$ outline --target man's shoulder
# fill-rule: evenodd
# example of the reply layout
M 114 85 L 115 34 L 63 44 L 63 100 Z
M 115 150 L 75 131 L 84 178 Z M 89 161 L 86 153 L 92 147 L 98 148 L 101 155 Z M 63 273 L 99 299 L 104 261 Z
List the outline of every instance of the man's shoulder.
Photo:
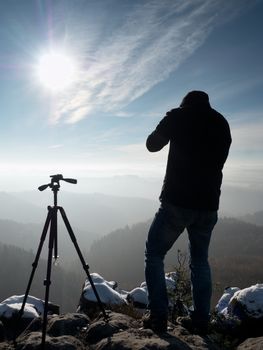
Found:
M 170 110 L 166 113 L 167 118 L 168 117 L 171 117 L 181 114 L 182 110 L 182 108 L 174 108 Z
M 222 124 L 228 125 L 228 122 L 226 118 L 220 113 L 216 110 L 211 108 L 212 114 L 213 114 L 216 119 L 217 117 L 218 122 Z

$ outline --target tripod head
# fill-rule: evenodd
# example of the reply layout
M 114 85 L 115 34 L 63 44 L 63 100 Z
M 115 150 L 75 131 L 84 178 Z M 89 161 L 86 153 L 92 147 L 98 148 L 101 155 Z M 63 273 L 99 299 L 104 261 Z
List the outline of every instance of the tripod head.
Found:
M 38 187 L 39 191 L 42 191 L 50 187 L 52 191 L 58 191 L 60 187 L 60 182 L 58 182 L 62 180 L 64 181 L 72 184 L 76 184 L 77 182 L 77 180 L 76 179 L 68 178 L 63 178 L 63 175 L 61 174 L 57 174 L 55 175 L 51 175 L 51 181 L 49 184 L 45 184 Z

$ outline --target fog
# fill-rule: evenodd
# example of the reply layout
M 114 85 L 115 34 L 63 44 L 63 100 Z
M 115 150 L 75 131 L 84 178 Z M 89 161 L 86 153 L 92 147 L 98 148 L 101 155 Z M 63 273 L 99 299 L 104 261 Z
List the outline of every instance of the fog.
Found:
M 162 185 L 162 177 L 142 177 L 130 175 L 125 176 L 85 177 L 77 177 L 78 183 L 75 185 L 61 181 L 61 186 L 59 194 L 59 200 L 61 200 L 63 205 L 67 205 L 66 210 L 83 212 L 86 199 L 89 204 L 86 208 L 86 212 L 92 208 L 91 197 L 84 199 L 85 195 L 98 194 L 109 196 L 128 198 L 137 198 L 149 200 L 148 204 L 154 208 L 158 208 L 158 199 Z M 224 216 L 241 216 L 263 210 L 263 190 L 259 187 L 251 187 L 238 183 L 234 185 L 224 181 L 223 183 L 220 204 L 220 214 Z M 32 206 L 27 208 L 28 214 L 24 211 L 23 215 L 32 217 L 32 222 L 35 222 L 34 216 L 40 215 L 35 207 L 44 208 L 48 205 L 52 204 L 52 194 L 49 188 L 43 192 L 39 192 L 37 188 L 41 185 L 50 181 L 49 176 L 33 176 L 21 177 L 10 186 L 10 177 L 9 184 L 3 180 L 1 188 L 2 192 L 10 194 L 18 200 L 25 201 Z M 0 205 L 1 209 L 0 218 L 6 218 L 4 214 L 8 211 L 3 197 Z M 100 198 L 98 203 L 98 198 L 93 202 L 95 207 L 99 203 L 103 207 L 106 201 L 107 206 L 111 205 L 107 198 Z M 125 206 L 123 213 L 127 210 L 127 216 L 129 216 L 129 209 Z M 69 193 L 76 194 L 69 200 Z M 137 222 L 134 218 L 128 223 Z M 15 219 L 15 214 L 14 217 L 8 216 L 8 218 Z M 83 196 L 75 196 L 80 193 Z M 82 219 L 78 214 L 80 222 Z M 65 174 L 66 177 L 72 174 Z M 140 221 L 140 215 L 137 220 Z M 16 212 L 16 215 L 20 214 Z

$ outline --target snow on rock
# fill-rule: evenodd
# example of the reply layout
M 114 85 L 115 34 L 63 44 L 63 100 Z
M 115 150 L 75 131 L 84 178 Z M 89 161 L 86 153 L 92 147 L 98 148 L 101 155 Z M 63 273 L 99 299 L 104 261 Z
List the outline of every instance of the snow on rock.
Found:
M 0 317 L 6 318 L 10 318 L 15 314 L 19 312 L 22 306 L 24 295 L 14 295 L 7 299 L 6 299 L 0 303 Z M 32 318 L 32 319 L 39 316 L 39 315 L 43 313 L 44 307 L 44 302 L 41 300 L 32 296 L 28 296 L 27 301 L 25 305 L 24 312 L 22 316 L 24 318 Z
M 252 286 L 238 291 L 234 293 L 233 297 L 230 299 L 228 307 L 228 313 L 232 314 L 238 317 L 242 318 L 246 317 L 250 318 L 259 319 L 263 318 L 263 284 L 257 284 Z
M 250 337 L 259 336 L 262 334 L 263 324 L 263 284 L 257 284 L 250 287 L 242 289 L 234 288 L 227 288 L 215 308 L 216 313 L 214 321 L 219 330 L 226 332 L 233 332 L 237 336 L 243 336 Z
M 177 276 L 176 272 L 170 272 L 165 274 L 166 285 L 167 289 L 174 290 L 175 290 L 177 282 Z
M 92 280 L 93 282 L 99 284 L 105 283 L 106 284 L 113 289 L 116 289 L 118 284 L 117 283 L 116 281 L 109 281 L 105 280 L 102 276 L 97 273 L 93 273 L 91 274 Z M 85 283 L 87 282 L 89 285 L 89 282 L 87 278 Z
M 218 313 L 225 315 L 227 314 L 227 310 L 229 303 L 231 299 L 235 293 L 236 292 L 240 290 L 238 287 L 227 287 L 226 289 L 225 287 L 224 293 L 218 302 L 215 308 L 215 311 Z
M 125 291 L 117 288 L 117 283 L 113 281 L 106 281 L 103 277 L 96 273 L 92 273 L 91 276 L 93 282 L 101 300 L 103 303 L 113 305 L 111 304 L 120 305 L 126 303 L 132 303 L 135 307 L 142 308 L 146 308 L 148 303 L 148 295 L 146 282 L 141 283 L 140 287 L 137 287 L 130 291 Z M 88 279 L 86 279 L 83 290 L 83 296 L 87 301 L 97 302 L 97 300 L 90 283 Z M 177 276 L 175 272 L 170 272 L 165 274 L 166 283 L 167 289 L 171 290 L 175 290 L 176 284 Z
M 133 304 L 136 307 L 142 308 L 146 308 L 148 303 L 147 287 L 138 287 L 136 288 L 135 288 L 127 294 L 127 300 L 128 302 Z
M 110 282 L 106 281 L 103 277 L 96 273 L 92 273 L 91 276 L 92 280 L 102 303 L 112 305 L 119 305 L 127 303 L 123 295 L 116 290 L 113 289 L 114 286 L 116 289 L 116 282 Z M 86 279 L 83 290 L 83 296 L 86 300 L 94 302 L 97 302 L 97 299 L 95 295 L 92 287 L 88 279 Z

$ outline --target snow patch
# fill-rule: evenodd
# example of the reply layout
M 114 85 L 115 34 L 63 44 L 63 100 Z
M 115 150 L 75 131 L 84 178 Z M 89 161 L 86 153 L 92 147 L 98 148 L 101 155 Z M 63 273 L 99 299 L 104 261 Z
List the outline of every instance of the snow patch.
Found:
M 11 297 L 6 299 L 0 303 L 0 317 L 7 318 L 11 318 L 20 311 L 23 302 L 24 296 L 25 295 L 15 295 Z M 26 302 L 23 315 L 22 314 L 22 318 L 35 318 L 44 313 L 44 303 L 42 300 L 32 296 L 28 296 Z

